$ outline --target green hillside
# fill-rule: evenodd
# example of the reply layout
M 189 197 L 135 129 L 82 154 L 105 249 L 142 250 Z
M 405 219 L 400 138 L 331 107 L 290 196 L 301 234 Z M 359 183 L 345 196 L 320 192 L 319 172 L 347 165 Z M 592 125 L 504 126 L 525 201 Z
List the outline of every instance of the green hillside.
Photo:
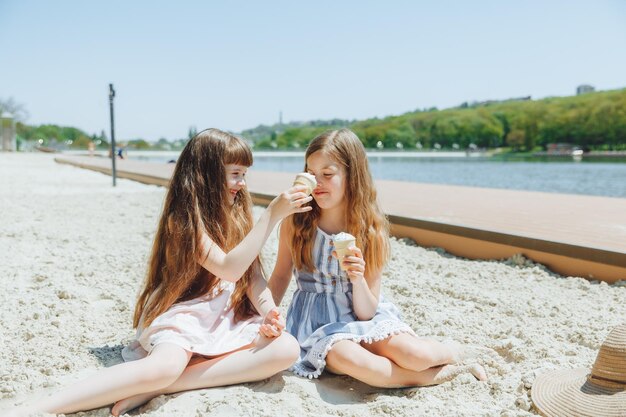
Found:
M 325 130 L 348 126 L 354 130 L 368 148 L 409 149 L 453 148 L 464 149 L 475 146 L 481 148 L 509 147 L 515 150 L 532 150 L 539 146 L 544 147 L 550 143 L 571 143 L 585 149 L 602 150 L 626 150 L 626 89 L 591 93 L 569 97 L 557 97 L 538 100 L 514 100 L 465 104 L 455 108 L 439 110 L 416 111 L 380 119 L 376 118 L 359 121 L 320 121 L 294 125 L 262 126 L 242 132 L 243 136 L 253 140 L 256 148 L 293 148 L 304 147 L 316 135 Z

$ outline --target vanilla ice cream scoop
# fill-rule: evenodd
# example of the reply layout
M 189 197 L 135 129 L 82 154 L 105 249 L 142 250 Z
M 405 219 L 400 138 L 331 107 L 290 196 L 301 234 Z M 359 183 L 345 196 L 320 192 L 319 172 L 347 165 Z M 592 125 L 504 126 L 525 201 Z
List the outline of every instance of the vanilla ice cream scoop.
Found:
M 334 235 L 333 238 L 333 242 L 337 243 L 338 242 L 350 241 L 355 241 L 356 238 L 352 235 L 346 232 L 341 232 L 339 233 Z
M 356 238 L 352 235 L 348 233 L 344 232 L 337 233 L 333 237 L 333 245 L 338 258 L 340 267 L 344 269 L 342 262 L 343 257 L 352 255 L 352 251 L 347 248 L 354 246 L 356 242 Z
M 314 175 L 307 173 L 298 173 L 295 179 L 293 185 L 302 185 L 307 187 L 307 190 L 303 191 L 308 195 L 311 194 L 317 185 L 317 182 Z

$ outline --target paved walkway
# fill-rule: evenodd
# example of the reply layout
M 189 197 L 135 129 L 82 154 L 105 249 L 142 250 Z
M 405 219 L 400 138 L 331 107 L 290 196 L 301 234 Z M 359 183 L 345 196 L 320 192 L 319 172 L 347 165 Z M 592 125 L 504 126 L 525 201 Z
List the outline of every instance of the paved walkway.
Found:
M 425 246 L 440 246 L 454 254 L 471 258 L 501 258 L 521 253 L 563 274 L 606 280 L 610 282 L 626 278 L 626 199 L 616 198 L 481 188 L 376 180 L 379 200 L 392 223 L 392 233 L 401 236 L 408 236 Z M 248 187 L 256 203 L 267 203 L 276 195 L 291 185 L 294 174 L 256 171 L 252 168 L 248 175 Z M 117 160 L 118 176 L 153 184 L 166 185 L 175 165 L 151 163 L 129 160 Z M 110 174 L 111 161 L 107 158 L 71 156 L 59 156 L 57 162 L 76 165 Z

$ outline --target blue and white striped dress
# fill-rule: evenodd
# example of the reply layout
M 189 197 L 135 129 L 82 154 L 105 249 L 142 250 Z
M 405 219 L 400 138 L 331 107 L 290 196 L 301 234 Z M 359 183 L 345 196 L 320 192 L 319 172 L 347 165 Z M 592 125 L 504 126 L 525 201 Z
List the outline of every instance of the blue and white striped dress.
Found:
M 326 364 L 325 358 L 334 343 L 343 340 L 351 340 L 358 343 L 362 342 L 369 343 L 385 339 L 392 335 L 405 332 L 414 334 L 411 328 L 401 321 L 400 314 L 395 305 L 384 301 L 382 294 L 374 317 L 367 321 L 359 321 L 353 312 L 352 303 L 353 296 L 352 286 L 345 272 L 340 269 L 338 260 L 332 257 L 332 236 L 318 228 L 313 249 L 313 258 L 316 269 L 312 272 L 304 270 L 294 270 L 297 287 L 288 310 L 286 328 L 300 343 L 300 357 L 290 370 L 303 377 L 316 378 L 321 374 Z

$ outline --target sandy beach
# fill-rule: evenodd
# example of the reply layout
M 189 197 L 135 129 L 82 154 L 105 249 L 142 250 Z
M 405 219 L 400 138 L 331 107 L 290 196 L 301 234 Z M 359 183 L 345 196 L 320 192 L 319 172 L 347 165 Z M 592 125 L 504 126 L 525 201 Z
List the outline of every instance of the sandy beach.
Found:
M 530 392 L 535 376 L 550 369 L 591 367 L 601 343 L 612 327 L 626 321 L 626 286 L 560 276 L 519 256 L 500 261 L 475 261 L 454 257 L 440 249 L 416 247 L 412 242 L 392 240 L 392 260 L 383 277 L 383 293 L 399 307 L 405 320 L 419 335 L 458 341 L 490 348 L 480 359 L 489 374 L 489 382 L 478 382 L 469 374 L 435 387 L 387 390 L 369 387 L 347 377 L 325 375 L 313 382 L 286 372 L 260 382 L 158 397 L 129 416 L 416 416 L 523 416 L 536 414 L 531 407 Z M 51 154 L 0 154 L 0 410 L 78 379 L 102 367 L 121 362 L 120 350 L 134 335 L 131 318 L 166 189 L 121 179 L 113 189 L 110 176 L 55 163 Z M 276 257 L 277 241 L 275 232 L 263 249 L 263 262 L 269 273 Z M 109 416 L 109 408 L 75 414 L 81 416 Z M 293 289 L 293 283 L 282 306 L 285 312 Z

